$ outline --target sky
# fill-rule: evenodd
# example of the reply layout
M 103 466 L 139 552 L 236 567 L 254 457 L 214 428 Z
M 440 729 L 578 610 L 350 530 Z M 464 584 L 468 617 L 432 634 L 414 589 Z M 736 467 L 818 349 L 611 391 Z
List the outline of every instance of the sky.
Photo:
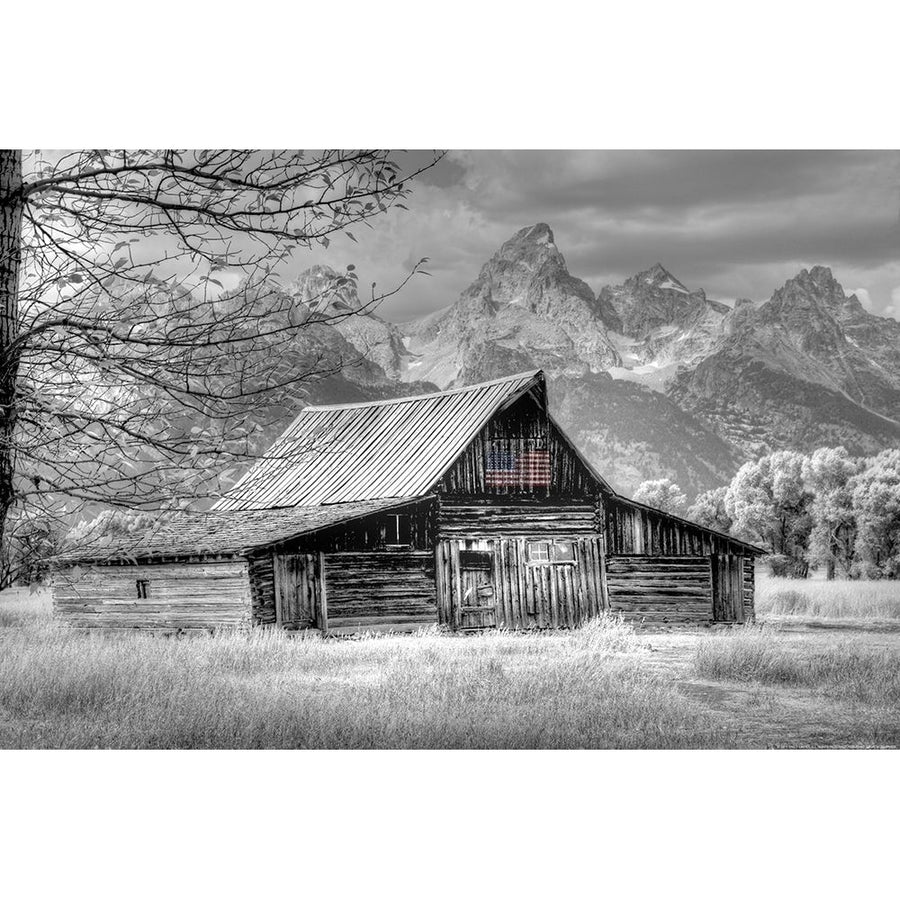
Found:
M 417 276 L 397 295 L 385 301 L 380 312 L 385 318 L 401 322 L 453 303 L 499 246 L 521 228 L 545 221 L 550 226 L 570 271 L 597 292 L 604 284 L 617 284 L 659 261 L 690 289 L 703 288 L 709 297 L 727 302 L 743 297 L 761 301 L 802 269 L 818 264 L 829 266 L 848 293 L 855 292 L 870 311 L 900 319 L 900 151 L 453 151 L 418 180 L 404 210 L 394 210 L 373 222 L 373 228 L 354 230 L 358 243 L 338 237 L 327 250 L 300 252 L 294 262 L 295 275 L 316 262 L 342 269 L 351 263 L 357 266 L 362 294 L 374 280 L 381 292 L 398 284 L 417 260 L 428 256 L 427 276 Z M 409 166 L 426 156 L 413 151 L 405 157 Z

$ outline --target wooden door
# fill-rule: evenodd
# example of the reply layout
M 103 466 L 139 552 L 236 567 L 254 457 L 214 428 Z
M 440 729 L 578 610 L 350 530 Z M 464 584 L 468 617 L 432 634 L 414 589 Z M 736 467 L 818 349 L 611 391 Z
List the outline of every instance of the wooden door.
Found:
M 461 630 L 477 630 L 496 627 L 497 621 L 495 592 L 493 582 L 493 553 L 489 551 L 460 550 L 460 563 L 459 606 L 460 613 L 459 626 Z
M 276 608 L 276 623 L 287 629 L 300 629 L 314 626 L 319 604 L 319 565 L 318 554 L 300 553 L 276 553 L 274 557 L 274 577 Z
M 743 557 L 727 554 L 712 554 L 710 558 L 713 605 L 713 620 L 719 622 L 744 622 L 743 593 Z

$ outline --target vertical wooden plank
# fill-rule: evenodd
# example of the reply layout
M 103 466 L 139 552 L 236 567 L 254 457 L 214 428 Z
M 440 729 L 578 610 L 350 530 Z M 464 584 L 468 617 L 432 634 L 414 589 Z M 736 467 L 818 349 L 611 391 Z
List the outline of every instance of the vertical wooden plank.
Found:
M 459 562 L 459 549 L 462 542 L 455 540 L 450 542 L 451 561 L 453 577 L 453 587 L 451 593 L 451 606 L 453 629 L 458 630 L 461 625 L 461 605 L 463 593 L 463 587 Z
M 318 569 L 320 577 L 319 597 L 318 610 L 319 608 L 318 625 L 323 634 L 328 634 L 327 582 L 325 559 L 324 553 L 318 553 Z
M 283 557 L 278 553 L 273 553 L 273 575 L 275 602 L 275 609 L 276 625 L 283 628 L 282 594 L 281 587 L 281 567 L 283 563 Z

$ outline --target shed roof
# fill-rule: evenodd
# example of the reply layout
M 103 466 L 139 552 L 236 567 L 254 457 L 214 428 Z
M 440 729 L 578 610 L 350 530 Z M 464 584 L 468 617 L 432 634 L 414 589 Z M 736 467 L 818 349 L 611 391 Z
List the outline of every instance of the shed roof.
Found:
M 390 498 L 413 498 L 426 494 L 493 415 L 543 381 L 543 372 L 535 371 L 448 391 L 370 403 L 305 408 L 268 452 L 241 478 L 213 508 L 218 511 L 263 509 L 286 506 L 311 506 Z
M 69 549 L 57 557 L 57 561 L 70 565 L 81 561 L 108 562 L 192 556 L 238 555 L 257 547 L 267 546 L 334 525 L 404 505 L 410 500 L 383 499 L 379 500 L 319 506 L 256 510 L 189 512 L 174 513 L 161 519 L 153 530 L 129 535 L 99 535 L 97 540 Z

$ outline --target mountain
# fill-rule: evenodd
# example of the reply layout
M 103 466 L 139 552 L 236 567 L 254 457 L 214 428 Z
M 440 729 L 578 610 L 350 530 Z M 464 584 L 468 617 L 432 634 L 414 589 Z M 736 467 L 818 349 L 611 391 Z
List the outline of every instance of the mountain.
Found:
M 866 312 L 855 295 L 847 296 L 828 268 L 820 266 L 803 270 L 758 307 L 742 303 L 725 323 L 726 333 L 705 358 L 677 375 L 666 392 L 677 404 L 694 409 L 722 436 L 751 455 L 775 448 L 789 447 L 807 450 L 815 446 L 843 444 L 851 453 L 869 454 L 900 443 L 900 323 Z
M 302 273 L 299 278 L 288 287 L 288 293 L 296 305 L 303 307 L 329 324 L 355 349 L 361 360 L 374 363 L 381 369 L 381 375 L 397 380 L 403 367 L 404 358 L 409 355 L 405 348 L 403 338 L 397 326 L 384 320 L 360 300 L 355 282 L 327 266 L 316 265 Z
M 642 327 L 639 306 L 644 297 L 653 296 L 670 317 L 674 309 L 686 329 L 702 329 L 707 316 L 724 316 L 703 294 L 692 294 L 662 269 L 653 272 L 654 285 L 627 282 L 622 291 L 609 290 L 596 296 L 585 282 L 571 275 L 548 225 L 541 223 L 521 230 L 502 245 L 453 305 L 402 327 L 409 353 L 401 377 L 428 380 L 443 388 L 492 379 L 531 368 L 542 368 L 547 373 L 552 405 L 565 428 L 614 486 L 630 491 L 646 478 L 667 474 L 692 493 L 725 482 L 742 461 L 741 454 L 705 422 L 634 378 L 620 377 L 632 370 L 618 348 L 629 349 L 644 327 L 647 337 L 658 339 L 656 317 L 646 316 Z M 622 301 L 627 291 L 632 307 Z
M 854 294 L 847 295 L 830 270 L 821 266 L 803 270 L 762 302 L 741 299 L 732 307 L 708 298 L 702 289 L 689 287 L 660 263 L 596 294 L 586 282 L 571 274 L 548 224 L 540 223 L 522 229 L 501 245 L 452 305 L 404 325 L 390 324 L 360 302 L 354 281 L 320 265 L 308 270 L 287 290 L 293 303 L 311 317 L 311 326 L 299 341 L 297 360 L 316 352 L 336 374 L 307 386 L 303 402 L 344 402 L 465 385 L 537 367 L 546 370 L 554 414 L 597 468 L 619 489 L 630 493 L 644 479 L 668 475 L 690 494 L 726 483 L 743 461 L 775 448 L 811 449 L 818 446 L 844 444 L 852 453 L 867 454 L 900 444 L 900 323 L 868 313 Z
M 622 362 L 609 337 L 603 309 L 588 284 L 570 274 L 549 226 L 541 223 L 521 230 L 502 245 L 481 270 L 477 278 L 451 307 L 403 327 L 410 356 L 402 377 L 429 380 L 442 388 L 467 382 L 472 357 L 527 358 L 536 366 L 551 371 L 579 374 L 602 371 Z

